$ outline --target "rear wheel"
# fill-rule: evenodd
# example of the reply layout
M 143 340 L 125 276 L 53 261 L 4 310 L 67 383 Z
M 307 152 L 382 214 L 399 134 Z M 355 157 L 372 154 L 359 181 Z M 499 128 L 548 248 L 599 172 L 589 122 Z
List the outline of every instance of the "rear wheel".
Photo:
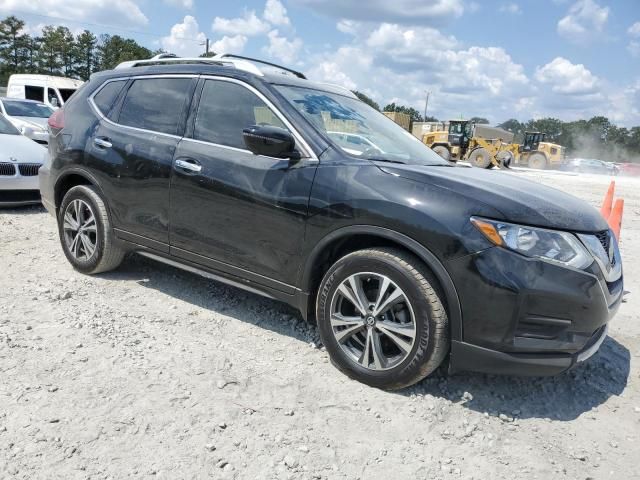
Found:
M 470 164 L 475 167 L 479 168 L 483 168 L 487 169 L 492 167 L 491 156 L 488 151 L 484 148 L 477 148 L 470 154 L 469 159 Z
M 316 308 L 320 336 L 335 366 L 348 376 L 371 386 L 392 390 L 413 384 L 435 371 L 445 358 L 449 345 L 448 320 L 443 304 L 435 288 L 436 284 L 428 269 L 415 257 L 399 250 L 382 248 L 357 251 L 340 259 L 329 269 L 320 286 Z
M 451 155 L 449 149 L 444 146 L 440 145 L 439 145 L 432 147 L 432 150 L 444 159 L 448 161 L 450 161 Z
M 83 273 L 90 274 L 105 272 L 116 268 L 121 262 L 125 253 L 116 243 L 105 204 L 95 188 L 89 185 L 81 185 L 71 188 L 65 195 L 60 208 L 58 218 L 59 235 L 65 256 L 75 269 Z
M 547 159 L 545 155 L 541 153 L 533 153 L 529 158 L 529 167 L 535 169 L 546 169 L 548 164 Z

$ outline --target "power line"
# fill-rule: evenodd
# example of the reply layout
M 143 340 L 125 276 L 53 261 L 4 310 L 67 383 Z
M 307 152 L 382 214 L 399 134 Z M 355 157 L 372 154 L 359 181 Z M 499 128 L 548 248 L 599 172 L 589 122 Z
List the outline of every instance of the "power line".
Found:
M 159 38 L 163 38 L 169 36 L 156 33 L 138 31 L 119 27 L 111 25 L 74 20 L 50 15 L 47 15 L 24 11 L 16 10 L 11 11 L 26 16 L 32 16 L 51 19 L 68 23 L 72 23 L 84 26 L 90 26 L 130 33 L 133 34 Z M 177 39 L 198 42 L 202 42 L 202 39 L 198 39 L 185 37 L 172 37 Z

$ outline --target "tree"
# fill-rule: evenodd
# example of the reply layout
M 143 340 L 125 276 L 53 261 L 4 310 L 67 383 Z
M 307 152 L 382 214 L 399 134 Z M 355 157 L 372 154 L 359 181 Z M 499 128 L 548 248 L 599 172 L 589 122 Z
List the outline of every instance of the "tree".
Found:
M 118 35 L 111 36 L 109 35 L 101 35 L 100 39 L 100 43 L 97 48 L 99 56 L 99 69 L 104 70 L 113 68 L 122 62 L 141 59 L 147 59 L 153 56 L 153 52 L 145 47 L 141 46 L 134 39 L 126 39 Z
M 423 118 L 421 114 L 417 110 L 412 107 L 408 107 L 403 105 L 396 105 L 395 102 L 389 104 L 384 107 L 383 111 L 388 112 L 396 112 L 408 114 L 411 118 L 411 122 L 422 122 Z
M 87 30 L 85 30 L 76 36 L 75 44 L 74 57 L 75 62 L 74 69 L 75 76 L 76 75 L 84 80 L 88 79 L 94 70 L 96 63 L 96 51 L 97 39 L 95 35 Z
M 50 25 L 44 27 L 42 31 L 42 35 L 38 40 L 40 44 L 40 48 L 38 52 L 38 60 L 39 70 L 44 73 L 55 75 L 60 74 L 63 67 L 62 43 L 64 40 L 64 32 Z
M 478 124 L 484 124 L 486 125 L 490 124 L 489 120 L 483 117 L 471 117 L 470 120 L 470 122 Z
M 380 110 L 380 105 L 376 102 L 371 98 L 365 94 L 356 90 L 351 91 L 362 101 L 378 111 Z
M 28 43 L 28 36 L 22 32 L 26 23 L 14 16 L 9 16 L 0 23 L 0 59 L 4 65 L 4 69 L 8 69 L 13 73 L 24 71 L 25 61 L 25 49 Z

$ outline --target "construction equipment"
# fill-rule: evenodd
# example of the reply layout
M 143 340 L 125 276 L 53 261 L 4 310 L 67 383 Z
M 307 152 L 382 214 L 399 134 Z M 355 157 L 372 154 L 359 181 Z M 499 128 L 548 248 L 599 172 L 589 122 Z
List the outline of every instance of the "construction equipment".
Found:
M 491 168 L 495 166 L 501 168 L 508 168 L 512 154 L 505 153 L 505 149 L 508 145 L 501 138 L 489 139 L 475 135 L 475 124 L 468 120 L 450 120 L 448 129 L 429 133 L 423 136 L 422 141 L 431 148 L 443 158 L 449 161 L 456 162 L 460 160 L 470 161 L 471 165 L 480 168 Z
M 511 144 L 505 147 L 503 155 L 505 159 L 510 160 L 515 164 L 519 165 L 528 166 L 535 169 L 545 169 L 558 166 L 564 161 L 565 154 L 565 148 L 557 144 L 545 142 L 546 134 L 539 132 L 525 132 L 524 142 L 522 145 L 516 144 Z

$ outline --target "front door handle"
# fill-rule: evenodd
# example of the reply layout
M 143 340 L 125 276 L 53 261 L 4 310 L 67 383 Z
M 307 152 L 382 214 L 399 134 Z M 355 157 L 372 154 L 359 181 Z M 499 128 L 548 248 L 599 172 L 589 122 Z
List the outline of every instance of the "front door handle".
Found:
M 202 170 L 202 166 L 194 160 L 180 159 L 175 160 L 175 167 L 190 172 L 194 173 L 198 173 Z
M 112 147 L 112 143 L 106 138 L 102 137 L 97 137 L 93 139 L 93 141 L 94 145 L 100 148 L 106 149 Z

